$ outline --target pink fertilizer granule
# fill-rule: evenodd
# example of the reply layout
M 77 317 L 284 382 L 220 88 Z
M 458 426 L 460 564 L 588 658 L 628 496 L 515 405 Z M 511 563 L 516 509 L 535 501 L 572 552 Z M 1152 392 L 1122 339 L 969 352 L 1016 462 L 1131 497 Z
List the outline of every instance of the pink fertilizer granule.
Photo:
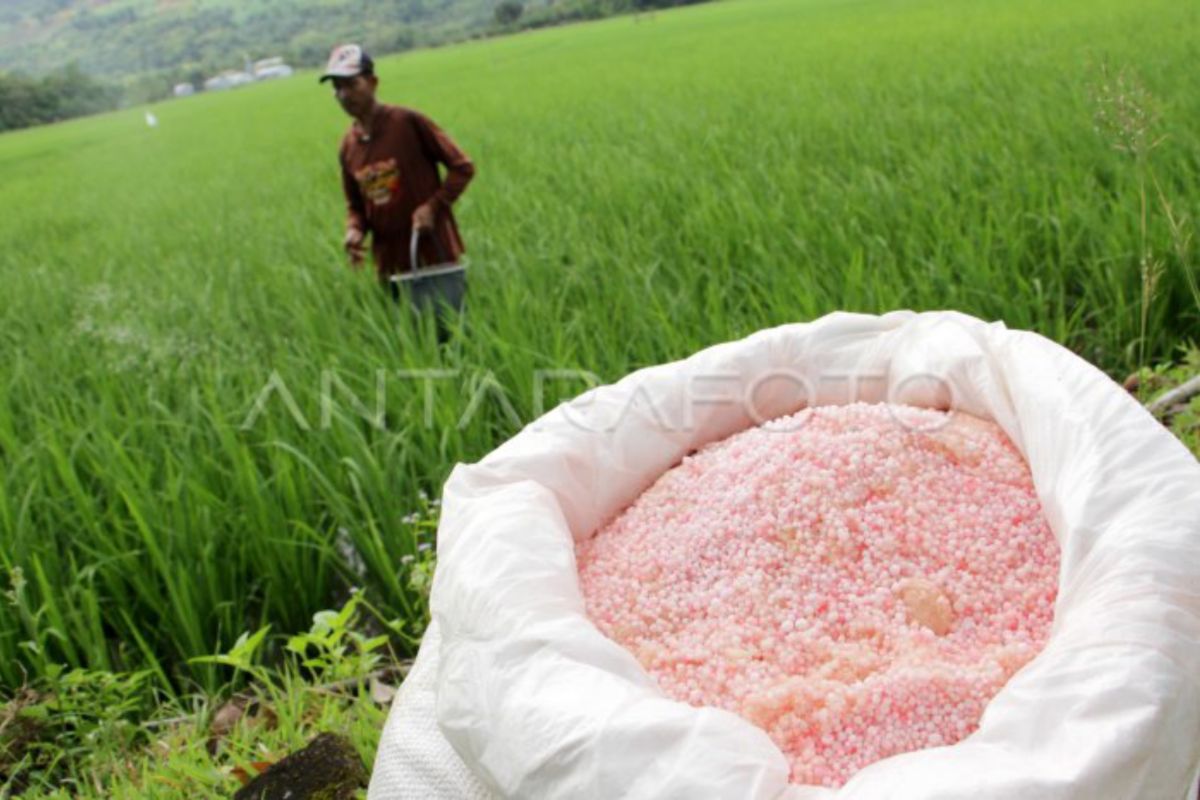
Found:
M 762 727 L 790 760 L 792 782 L 836 787 L 873 761 L 903 752 L 958 742 L 976 729 L 985 706 L 1014 673 L 1038 653 L 1050 633 L 1060 552 L 1040 509 L 1025 462 L 997 425 L 968 415 L 896 406 L 858 404 L 809 409 L 707 446 L 667 472 L 627 510 L 576 549 L 580 579 L 589 616 L 604 633 L 634 654 L 667 696 L 692 704 L 727 709 Z

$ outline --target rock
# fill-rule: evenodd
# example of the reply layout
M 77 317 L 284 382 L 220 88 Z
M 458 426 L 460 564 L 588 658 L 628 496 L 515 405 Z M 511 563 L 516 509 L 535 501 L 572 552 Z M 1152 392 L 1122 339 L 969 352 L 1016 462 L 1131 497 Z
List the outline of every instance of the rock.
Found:
M 352 800 L 359 789 L 367 786 L 368 774 L 359 755 L 351 743 L 343 736 L 330 733 L 321 733 L 304 748 L 289 755 L 259 775 L 234 795 L 234 800 Z

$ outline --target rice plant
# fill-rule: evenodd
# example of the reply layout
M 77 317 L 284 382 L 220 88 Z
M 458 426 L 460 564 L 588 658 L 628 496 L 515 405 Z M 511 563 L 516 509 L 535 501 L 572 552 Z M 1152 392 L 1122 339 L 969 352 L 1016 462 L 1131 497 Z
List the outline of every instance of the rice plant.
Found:
M 835 310 L 955 309 L 1045 333 L 1117 376 L 1166 356 L 1198 329 L 1194 264 L 1178 255 L 1200 176 L 1200 99 L 1191 81 L 1200 26 L 1194 5 L 1163 0 L 984 0 L 741 0 L 485 41 L 380 60 L 382 99 L 424 109 L 473 155 L 480 173 L 457 209 L 473 260 L 468 315 L 451 346 L 439 349 L 430 326 L 387 303 L 370 278 L 344 268 L 335 147 L 346 120 L 311 76 L 154 105 L 155 129 L 137 108 L 0 137 L 0 271 L 5 297 L 0 313 L 0 682 L 12 688 L 51 669 L 147 670 L 164 691 L 218 687 L 229 676 L 195 657 L 228 650 L 246 630 L 304 630 L 313 611 L 340 605 L 354 586 L 401 626 L 396 644 L 412 648 L 427 613 L 410 571 L 421 541 L 411 516 L 458 462 L 478 459 L 554 403 L 641 366 L 683 357 L 707 345 Z M 1154 184 L 1142 184 L 1138 166 L 1094 130 L 1092 85 L 1102 62 L 1132 71 L 1161 106 Z M 1161 191 L 1172 212 L 1142 215 L 1138 197 Z M 1145 269 L 1147 249 L 1166 267 Z

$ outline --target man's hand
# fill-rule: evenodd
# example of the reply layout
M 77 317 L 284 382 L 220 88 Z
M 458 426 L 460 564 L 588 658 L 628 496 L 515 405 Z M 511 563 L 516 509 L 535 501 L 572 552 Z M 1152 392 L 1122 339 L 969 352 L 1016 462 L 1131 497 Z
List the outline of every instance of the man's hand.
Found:
M 412 223 L 413 227 L 419 230 L 426 231 L 431 230 L 434 226 L 435 215 L 433 206 L 429 203 L 425 203 L 417 208 L 414 212 L 412 218 Z
M 364 246 L 364 235 L 362 231 L 352 227 L 347 229 L 344 240 L 344 248 L 350 260 L 351 267 L 356 270 L 360 269 L 363 264 L 365 251 Z

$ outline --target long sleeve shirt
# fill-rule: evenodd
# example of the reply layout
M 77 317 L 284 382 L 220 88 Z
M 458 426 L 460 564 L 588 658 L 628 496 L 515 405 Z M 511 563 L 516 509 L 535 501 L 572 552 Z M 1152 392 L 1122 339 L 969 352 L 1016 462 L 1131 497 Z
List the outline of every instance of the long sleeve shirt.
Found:
M 471 180 L 476 169 L 465 153 L 431 119 L 412 109 L 380 104 L 366 130 L 356 120 L 343 138 L 339 151 L 343 188 L 347 205 L 347 225 L 371 234 L 371 248 L 380 276 L 411 270 L 409 247 L 414 210 L 430 200 L 436 213 L 433 233 L 421 236 L 418 256 L 422 266 L 457 261 L 465 250 L 451 207 Z M 440 175 L 439 164 L 445 167 L 445 179 Z

